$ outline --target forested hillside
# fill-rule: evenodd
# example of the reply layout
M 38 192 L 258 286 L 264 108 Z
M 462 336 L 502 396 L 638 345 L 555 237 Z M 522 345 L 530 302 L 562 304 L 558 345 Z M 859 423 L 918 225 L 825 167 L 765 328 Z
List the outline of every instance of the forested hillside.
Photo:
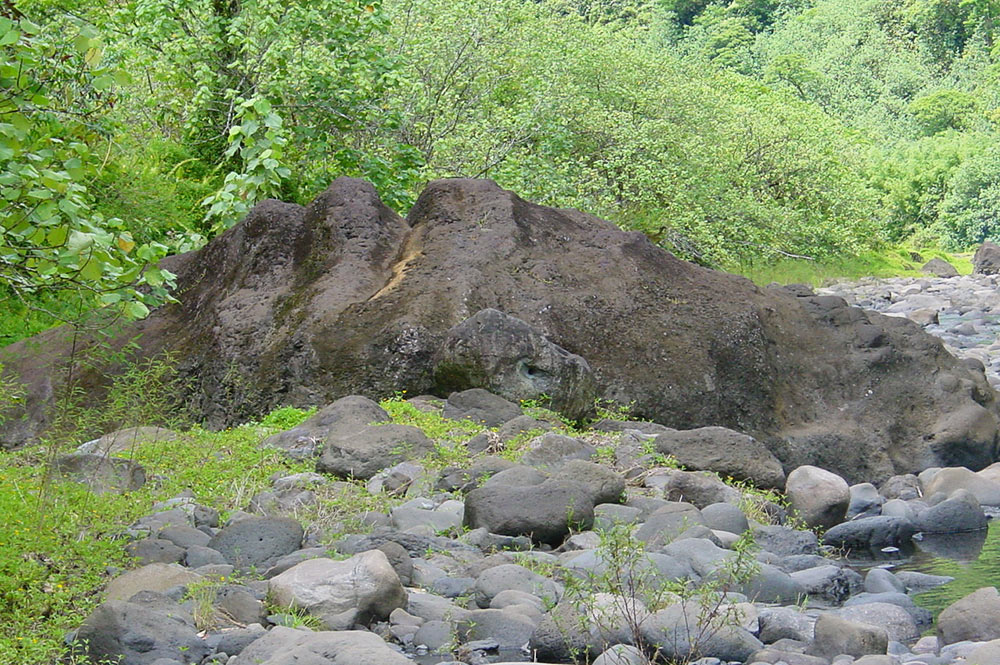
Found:
M 25 301 L 66 318 L 101 301 L 138 317 L 169 296 L 170 273 L 141 268 L 167 253 L 195 248 L 237 221 L 257 201 L 270 196 L 305 203 L 339 174 L 368 178 L 388 204 L 405 214 L 421 184 L 438 176 L 484 177 L 542 204 L 579 208 L 644 232 L 664 248 L 708 266 L 740 271 L 791 255 L 826 260 L 901 244 L 960 250 L 1000 233 L 1000 150 L 995 141 L 1000 116 L 996 36 L 1000 5 L 996 0 L 447 0 L 310 0 L 295 2 L 268 0 L 8 0 L 0 4 L 0 77 L 4 90 L 0 128 L 0 193 L 4 201 L 0 243 L 0 275 L 9 312 Z M 52 319 L 25 309 L 0 342 L 23 336 Z

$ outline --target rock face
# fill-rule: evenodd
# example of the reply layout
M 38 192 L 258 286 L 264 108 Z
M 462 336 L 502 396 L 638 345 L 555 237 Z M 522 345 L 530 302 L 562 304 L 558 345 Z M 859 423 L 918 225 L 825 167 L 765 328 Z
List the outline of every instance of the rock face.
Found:
M 186 402 L 211 425 L 222 426 L 248 419 L 279 405 L 326 404 L 346 394 L 384 395 L 403 388 L 412 394 L 476 387 L 486 366 L 503 379 L 490 386 L 514 400 L 548 391 L 555 404 L 577 404 L 585 383 L 581 358 L 590 366 L 598 395 L 635 406 L 634 413 L 678 429 L 720 425 L 755 437 L 789 469 L 808 463 L 834 471 L 851 481 L 875 481 L 932 466 L 984 467 L 996 459 L 998 408 L 982 374 L 962 365 L 913 323 L 848 307 L 842 299 L 789 288 L 760 289 L 747 280 L 686 263 L 657 248 L 646 238 L 580 212 L 549 209 L 529 203 L 485 180 L 441 180 L 428 185 L 405 221 L 383 205 L 367 182 L 341 178 L 306 207 L 271 201 L 259 203 L 244 221 L 197 252 L 169 258 L 163 265 L 178 275 L 178 303 L 160 308 L 144 321 L 127 326 L 111 343 L 118 348 L 141 333 L 141 356 L 174 353 L 180 378 L 191 380 Z M 7 447 L 32 441 L 47 427 L 53 396 L 59 394 L 60 368 L 74 344 L 68 330 L 58 329 L 7 347 L 0 355 L 5 372 L 27 384 L 26 412 L 10 412 L 0 437 Z M 493 309 L 531 328 L 494 357 L 486 352 L 490 334 L 462 335 L 484 318 L 519 325 L 483 311 Z M 85 394 L 99 403 L 109 380 L 95 371 L 75 373 Z M 76 340 L 77 355 L 88 345 Z

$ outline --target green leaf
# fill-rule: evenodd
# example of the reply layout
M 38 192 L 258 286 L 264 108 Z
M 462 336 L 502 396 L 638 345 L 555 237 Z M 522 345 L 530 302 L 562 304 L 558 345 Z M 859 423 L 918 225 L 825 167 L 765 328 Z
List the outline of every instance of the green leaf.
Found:
M 61 226 L 51 230 L 48 234 L 47 239 L 48 244 L 52 247 L 60 247 L 66 242 L 68 235 L 68 228 L 65 226 Z
M 19 40 L 21 34 L 19 30 L 15 29 L 7 29 L 0 37 L 0 46 L 6 46 L 15 43 Z
M 110 87 L 114 82 L 113 76 L 108 75 L 102 75 L 93 79 L 92 84 L 95 90 L 102 91 Z
M 102 276 L 102 265 L 100 261 L 92 258 L 84 265 L 80 272 L 81 276 L 85 279 L 92 281 L 100 281 Z
M 148 316 L 150 310 L 145 304 L 139 301 L 131 301 L 126 305 L 125 310 L 128 315 L 136 319 L 142 319 Z

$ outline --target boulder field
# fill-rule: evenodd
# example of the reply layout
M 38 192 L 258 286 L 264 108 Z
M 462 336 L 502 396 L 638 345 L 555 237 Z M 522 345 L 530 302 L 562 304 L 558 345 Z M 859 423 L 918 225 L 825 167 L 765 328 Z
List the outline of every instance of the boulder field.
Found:
M 441 395 L 481 387 L 514 401 L 549 396 L 552 406 L 574 419 L 586 414 L 597 397 L 633 405 L 635 414 L 680 430 L 719 425 L 754 437 L 778 459 L 786 472 L 807 463 L 832 471 L 853 482 L 876 481 L 938 465 L 982 469 L 997 459 L 998 403 L 980 368 L 966 366 L 912 322 L 850 307 L 843 299 L 798 287 L 758 288 L 748 280 L 681 261 L 643 237 L 581 212 L 539 207 L 485 180 L 442 180 L 429 183 L 405 220 L 381 203 L 370 183 L 341 177 L 306 207 L 264 200 L 240 223 L 197 252 L 171 257 L 162 265 L 178 275 L 177 302 L 157 309 L 145 320 L 121 326 L 109 340 L 113 351 L 137 342 L 139 358 L 168 354 L 175 360 L 190 410 L 211 427 L 245 421 L 280 405 L 322 405 L 347 394 L 386 395 L 398 390 Z M 55 329 L 0 350 L 5 374 L 26 384 L 25 405 L 4 415 L 0 441 L 6 448 L 32 442 L 49 424 L 54 396 L 62 393 L 66 364 L 74 357 L 73 383 L 92 403 L 100 403 L 118 366 L 101 365 L 108 352 L 68 329 Z
M 440 400 L 423 396 L 408 400 L 417 409 L 498 424 L 494 445 L 443 469 L 425 449 L 404 446 L 354 475 L 359 441 L 372 441 L 372 428 L 408 437 L 378 404 L 358 395 L 336 400 L 298 426 L 260 441 L 296 459 L 314 459 L 316 472 L 279 474 L 226 519 L 189 493 L 162 501 L 119 535 L 137 565 L 109 581 L 103 601 L 66 640 L 79 657 L 128 665 L 315 665 L 542 663 L 741 665 L 984 665 L 1000 662 L 1000 595 L 989 584 L 946 607 L 936 619 L 910 597 L 953 579 L 884 567 L 904 561 L 909 552 L 964 537 L 982 544 L 987 521 L 983 506 L 1000 507 L 1000 463 L 979 472 L 956 466 L 891 477 L 876 488 L 807 464 L 788 473 L 783 496 L 725 482 L 713 472 L 679 469 L 679 463 L 729 468 L 756 446 L 750 436 L 708 461 L 703 451 L 676 446 L 676 431 L 649 422 L 603 421 L 588 431 L 561 430 L 508 436 L 530 418 L 515 405 L 478 388 Z M 691 432 L 710 451 L 744 436 L 713 426 Z M 324 519 L 332 503 L 361 509 Z M 107 477 L 86 467 L 76 470 L 76 480 Z M 769 479 L 773 471 L 762 461 L 756 472 Z M 73 454 L 91 456 L 92 441 Z M 667 448 L 678 452 L 668 464 Z

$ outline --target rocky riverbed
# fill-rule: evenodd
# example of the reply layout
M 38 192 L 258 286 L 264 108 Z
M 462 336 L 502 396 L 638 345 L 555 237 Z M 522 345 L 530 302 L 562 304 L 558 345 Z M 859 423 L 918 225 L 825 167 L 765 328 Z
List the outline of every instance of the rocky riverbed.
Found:
M 928 332 L 941 338 L 954 356 L 972 360 L 977 367 L 981 364 L 991 385 L 996 389 L 1000 384 L 1000 306 L 1000 274 L 973 274 L 947 277 L 928 276 L 919 278 L 865 279 L 855 282 L 842 282 L 817 290 L 820 294 L 841 296 L 851 304 L 889 315 L 906 317 L 920 324 Z
M 140 665 L 215 663 L 234 665 L 533 662 L 626 665 L 651 662 L 816 665 L 1000 663 L 1000 594 L 989 585 L 946 608 L 935 621 L 910 596 L 950 579 L 884 568 L 933 535 L 986 528 L 986 506 L 1000 506 L 1000 464 L 976 473 L 959 467 L 853 485 L 825 470 L 805 465 L 785 474 L 777 460 L 751 437 L 718 426 L 680 432 L 651 422 L 602 420 L 585 432 L 570 432 L 482 389 L 456 393 L 447 400 L 415 397 L 410 404 L 449 419 L 470 419 L 495 427 L 462 443 L 472 454 L 464 464 L 441 469 L 421 462 L 435 443 L 415 427 L 391 424 L 387 413 L 366 397 L 343 397 L 302 424 L 262 442 L 297 458 L 316 459 L 316 472 L 278 478 L 223 523 L 215 510 L 183 495 L 157 505 L 125 533 L 138 565 L 110 582 L 103 603 L 68 640 L 92 659 Z M 340 497 L 347 504 L 360 494 L 384 497 L 385 510 L 360 512 L 336 524 L 302 519 L 321 498 Z M 78 456 L 114 452 L 112 443 L 91 442 Z M 786 501 L 748 488 L 747 482 L 782 489 Z M 123 462 L 117 468 L 128 485 L 138 475 Z

